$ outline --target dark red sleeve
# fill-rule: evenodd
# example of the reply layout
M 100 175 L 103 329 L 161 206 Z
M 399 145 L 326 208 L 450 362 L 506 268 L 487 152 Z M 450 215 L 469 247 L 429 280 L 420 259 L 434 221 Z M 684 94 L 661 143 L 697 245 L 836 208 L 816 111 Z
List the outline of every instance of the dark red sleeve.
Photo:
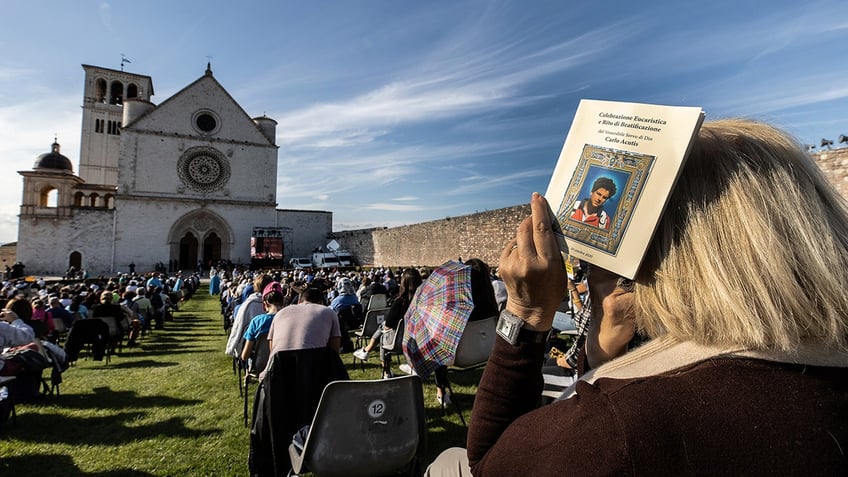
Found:
M 541 369 L 544 345 L 523 344 L 515 347 L 498 338 L 477 391 L 468 434 L 467 447 L 469 461 L 474 477 L 513 475 L 595 475 L 600 474 L 626 475 L 630 468 L 623 434 L 606 395 L 598 389 L 586 383 L 578 384 L 579 396 L 536 409 L 542 389 Z

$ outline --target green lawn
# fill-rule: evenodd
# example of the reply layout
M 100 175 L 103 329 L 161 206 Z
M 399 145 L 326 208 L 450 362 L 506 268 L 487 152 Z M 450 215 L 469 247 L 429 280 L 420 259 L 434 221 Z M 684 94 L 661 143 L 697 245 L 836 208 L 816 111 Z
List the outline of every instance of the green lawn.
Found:
M 125 349 L 108 364 L 82 358 L 64 373 L 61 394 L 37 403 L 17 406 L 17 424 L 10 422 L 0 437 L 0 475 L 20 476 L 247 476 L 248 431 L 242 423 L 242 403 L 231 361 L 223 352 L 226 340 L 222 327 L 217 297 L 210 297 L 203 288 L 175 314 L 175 321 L 166 323 L 166 329 L 149 334 L 137 348 Z M 428 447 L 423 463 L 428 463 L 445 448 L 464 444 L 466 430 L 455 413 L 444 417 L 435 401 L 435 388 L 431 379 L 425 382 L 425 402 L 427 407 Z M 453 387 L 467 422 L 480 369 L 468 372 L 452 373 Z M 376 379 L 381 375 L 376 359 L 370 359 L 364 371 L 351 365 L 351 354 L 343 355 L 352 379 Z

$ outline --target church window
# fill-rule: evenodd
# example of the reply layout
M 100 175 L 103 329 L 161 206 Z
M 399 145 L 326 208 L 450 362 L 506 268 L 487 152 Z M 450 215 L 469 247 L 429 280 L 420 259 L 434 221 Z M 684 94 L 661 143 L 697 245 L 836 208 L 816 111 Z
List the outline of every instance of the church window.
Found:
M 112 81 L 110 88 L 110 98 L 109 103 L 115 105 L 121 105 L 123 101 L 124 93 L 123 84 L 118 81 Z
M 82 192 L 77 192 L 74 197 L 74 206 L 75 206 L 79 207 L 83 205 L 83 201 L 84 195 Z
M 104 122 L 106 122 L 102 119 L 95 119 L 95 132 L 98 133 L 103 133 L 104 131 Z
M 100 196 L 96 193 L 92 193 L 89 199 L 89 204 L 87 204 L 91 207 L 96 207 L 99 197 Z
M 209 135 L 216 133 L 220 128 L 220 121 L 218 117 L 214 112 L 207 110 L 201 110 L 194 113 L 193 118 L 193 126 L 200 134 Z
M 178 161 L 177 170 L 180 180 L 189 188 L 195 191 L 206 193 L 220 190 L 228 182 L 231 172 L 229 163 L 221 152 L 211 147 L 200 146 L 191 148 L 185 151 Z
M 198 128 L 205 132 L 208 132 L 214 130 L 216 126 L 216 122 L 214 117 L 208 114 L 201 114 L 197 120 L 197 124 Z
M 108 121 L 108 130 L 107 134 L 114 135 L 119 135 L 120 133 L 121 122 L 117 121 Z
M 95 100 L 100 103 L 106 103 L 107 84 L 105 79 L 100 78 L 96 80 L 95 89 Z
M 129 84 L 127 88 L 127 98 L 137 98 L 138 96 L 138 89 L 137 85 L 133 84 Z

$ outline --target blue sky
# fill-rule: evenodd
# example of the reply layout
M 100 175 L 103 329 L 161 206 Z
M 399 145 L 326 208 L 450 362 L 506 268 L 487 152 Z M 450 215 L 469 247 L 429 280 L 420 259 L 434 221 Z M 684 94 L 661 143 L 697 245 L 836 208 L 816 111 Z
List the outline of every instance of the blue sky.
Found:
M 56 133 L 65 153 L 78 169 L 83 76 L 82 63 L 118 69 L 122 53 L 133 62 L 124 69 L 153 77 L 157 105 L 202 75 L 209 60 L 216 78 L 252 117 L 265 114 L 277 120 L 279 153 L 278 202 L 280 208 L 331 210 L 334 215 L 334 230 L 409 224 L 526 203 L 532 191 L 544 192 L 580 98 L 589 98 L 704 107 L 708 120 L 732 116 L 752 117 L 778 124 L 807 144 L 848 134 L 848 9 L 840 1 L 531 1 L 308 1 L 73 1 L 3 0 L 0 31 L 0 243 L 17 240 L 17 217 L 22 194 L 20 170 L 30 170 L 37 156 L 48 151 Z

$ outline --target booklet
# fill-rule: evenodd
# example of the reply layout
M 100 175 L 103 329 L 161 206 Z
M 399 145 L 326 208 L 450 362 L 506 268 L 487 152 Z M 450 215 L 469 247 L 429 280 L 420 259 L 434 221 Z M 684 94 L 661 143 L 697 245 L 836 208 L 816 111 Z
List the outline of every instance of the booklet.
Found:
M 704 117 L 700 107 L 679 107 L 583 99 L 579 105 L 545 195 L 554 213 L 554 227 L 564 254 L 596 265 L 630 279 L 634 278 Z

